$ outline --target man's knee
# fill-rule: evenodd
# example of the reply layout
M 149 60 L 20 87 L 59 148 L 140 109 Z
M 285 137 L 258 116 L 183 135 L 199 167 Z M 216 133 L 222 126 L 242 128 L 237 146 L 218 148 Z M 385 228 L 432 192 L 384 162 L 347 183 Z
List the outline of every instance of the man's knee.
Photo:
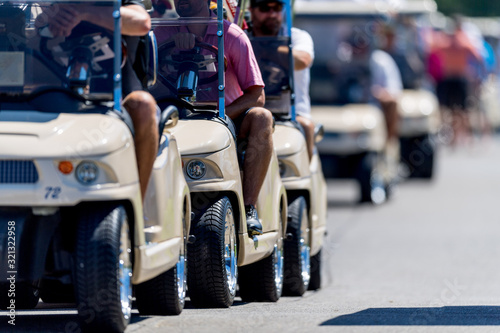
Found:
M 246 117 L 251 124 L 252 129 L 253 128 L 257 128 L 260 130 L 267 129 L 271 129 L 273 125 L 274 120 L 271 112 L 264 108 L 258 107 L 250 110 Z
M 397 100 L 393 98 L 389 98 L 380 103 L 383 110 L 385 112 L 393 113 L 393 112 L 397 111 Z
M 156 102 L 151 94 L 147 92 L 143 91 L 134 91 L 127 96 L 124 101 L 123 105 L 130 115 L 136 127 L 149 124 L 156 122 Z
M 314 132 L 315 127 L 314 122 L 310 119 L 306 117 L 301 116 L 297 116 L 297 118 L 296 118 L 299 123 L 304 129 L 307 132 L 305 133 L 309 133 Z

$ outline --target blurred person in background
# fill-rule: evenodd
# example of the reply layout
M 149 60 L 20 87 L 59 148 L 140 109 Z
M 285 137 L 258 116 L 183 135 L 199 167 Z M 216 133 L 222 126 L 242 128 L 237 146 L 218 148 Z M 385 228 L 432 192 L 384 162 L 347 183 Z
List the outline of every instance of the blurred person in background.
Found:
M 368 102 L 377 104 L 383 112 L 387 131 L 387 140 L 386 145 L 389 155 L 397 159 L 397 153 L 399 150 L 399 138 L 398 134 L 399 118 L 398 108 L 397 108 L 399 96 L 404 88 L 400 71 L 394 59 L 385 51 L 376 47 L 368 37 L 355 32 L 348 40 L 346 45 L 352 49 L 349 52 L 352 58 L 350 62 L 356 66 L 363 66 L 363 64 L 367 64 L 369 80 L 367 92 L 368 94 Z M 381 34 L 387 27 L 383 25 L 378 27 L 377 33 Z
M 399 123 L 398 102 L 399 96 L 403 89 L 403 83 L 401 73 L 395 61 L 390 54 L 383 50 L 375 48 L 371 52 L 369 60 L 369 65 L 371 76 L 371 92 L 376 101 L 380 106 L 384 114 L 387 131 L 387 140 L 386 149 L 390 158 L 395 160 L 399 160 Z
M 413 17 L 397 17 L 393 23 L 387 24 L 382 24 L 381 29 L 379 47 L 393 58 L 401 72 L 401 77 L 404 89 L 417 89 L 423 86 L 426 74 L 425 61 L 424 63 L 425 56 L 420 35 Z
M 403 85 L 400 71 L 394 59 L 385 51 L 376 47 L 376 38 L 365 33 L 363 29 L 358 26 L 351 27 L 351 33 L 338 46 L 338 54 L 341 54 L 341 63 L 335 75 L 338 80 L 339 98 L 340 104 L 358 103 L 365 104 L 370 103 L 379 107 L 383 113 L 387 132 L 386 149 L 386 156 L 392 160 L 399 160 L 399 122 L 398 101 L 403 89 Z M 377 34 L 382 32 L 381 27 L 377 27 Z
M 469 95 L 468 104 L 473 115 L 471 123 L 471 133 L 480 134 L 482 138 L 488 137 L 491 133 L 491 126 L 486 113 L 487 103 L 485 100 L 487 92 L 484 89 L 492 89 L 488 86 L 495 64 L 495 59 L 493 50 L 490 44 L 486 41 L 480 28 L 470 20 L 463 20 L 462 25 L 462 29 L 470 40 L 473 46 L 481 56 L 483 62 L 478 62 L 473 59 L 469 59 L 470 65 L 473 69 L 471 73 L 471 90 Z
M 310 68 L 312 65 L 314 57 L 314 47 L 313 40 L 307 31 L 292 27 L 291 36 L 292 50 L 294 61 L 294 83 L 296 118 L 298 123 L 303 127 L 306 137 L 309 159 L 312 158 L 314 147 L 314 134 L 315 126 L 311 118 L 311 109 L 309 93 L 310 75 Z M 251 34 L 256 37 L 277 36 L 280 32 L 283 21 L 283 10 L 284 0 L 251 0 L 250 4 L 251 22 L 252 30 Z
M 462 28 L 462 18 L 457 15 L 453 17 L 452 31 L 438 39 L 438 43 L 434 45 L 432 54 L 435 59 L 434 60 L 438 65 L 436 80 L 436 92 L 441 106 L 451 114 L 453 137 L 451 141 L 453 145 L 470 136 L 471 131 L 469 115 L 469 104 L 472 91 L 477 82 L 483 63 L 483 59 L 480 53 Z
M 172 0 L 152 0 L 152 4 L 153 10 L 150 14 L 152 18 L 156 18 L 163 17 L 167 11 L 173 9 L 173 5 Z

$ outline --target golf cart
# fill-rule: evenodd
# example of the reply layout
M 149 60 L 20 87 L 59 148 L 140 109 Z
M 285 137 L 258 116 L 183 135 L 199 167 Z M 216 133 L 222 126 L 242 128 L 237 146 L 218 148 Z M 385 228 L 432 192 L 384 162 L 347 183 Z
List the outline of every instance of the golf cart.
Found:
M 157 155 L 143 206 L 138 178 L 132 126 L 121 107 L 121 80 L 122 48 L 119 14 L 121 1 L 30 1 L 22 0 L 0 4 L 0 134 L 3 143 L 0 147 L 0 244 L 3 255 L 0 261 L 0 304 L 3 309 L 27 309 L 36 307 L 40 297 L 45 303 L 75 302 L 83 331 L 123 332 L 130 320 L 133 290 L 140 314 L 178 314 L 183 310 L 186 287 L 186 250 L 191 211 L 189 190 L 184 179 L 175 137 L 169 133 L 178 121 L 178 111 L 170 105 L 162 111 L 158 130 L 161 138 Z M 54 37 L 47 25 L 55 11 L 70 6 L 79 11 L 98 12 L 114 27 L 112 31 L 86 21 L 75 26 L 68 37 Z
M 285 242 L 285 260 L 284 295 L 301 296 L 307 290 L 315 290 L 320 288 L 321 250 L 326 229 L 326 212 L 327 202 L 326 183 L 322 173 L 321 162 L 316 149 L 311 161 L 309 161 L 305 137 L 302 127 L 296 120 L 293 92 L 293 58 L 291 50 L 291 24 L 285 24 L 291 21 L 291 3 L 287 1 L 283 14 L 286 18 L 283 25 L 287 27 L 285 35 L 273 37 L 250 37 L 255 54 L 265 83 L 266 101 L 265 107 L 271 111 L 276 121 L 276 129 L 273 136 L 273 141 L 279 162 L 281 178 L 287 191 L 288 205 L 288 213 L 287 238 Z M 316 137 L 317 141 L 321 141 L 321 126 L 317 128 Z
M 434 1 L 409 1 L 408 4 L 398 9 L 397 14 L 389 24 L 391 27 L 387 39 L 393 39 L 393 47 L 388 51 L 394 59 L 401 72 L 404 90 L 399 98 L 398 108 L 400 119 L 399 129 L 401 162 L 404 169 L 403 174 L 411 178 L 433 178 L 437 137 L 441 122 L 440 106 L 436 96 L 431 90 L 430 85 L 427 81 L 425 66 L 426 56 L 422 41 L 416 42 L 420 38 L 418 29 L 431 29 L 430 14 L 436 12 L 437 6 Z
M 360 202 L 382 203 L 388 198 L 397 176 L 397 162 L 389 159 L 386 147 L 387 132 L 383 113 L 374 101 L 371 92 L 371 77 L 368 56 L 374 41 L 373 27 L 378 20 L 384 19 L 386 14 L 380 12 L 374 3 L 368 2 L 359 3 L 350 1 L 317 1 L 313 2 L 296 2 L 294 25 L 309 32 L 315 42 L 315 60 L 311 70 L 310 96 L 313 105 L 311 114 L 314 121 L 324 125 L 324 139 L 317 144 L 325 177 L 356 179 L 360 186 Z
M 287 205 L 286 192 L 280 178 L 277 156 L 273 155 L 256 206 L 264 234 L 251 237 L 248 232 L 243 198 L 241 166 L 245 157 L 244 144 L 237 141 L 233 123 L 225 114 L 223 10 L 217 10 L 217 17 L 203 18 L 185 18 L 171 19 L 172 14 L 168 13 L 152 21 L 153 29 L 159 44 L 158 83 L 150 89 L 160 106 L 174 103 L 180 109 L 180 120 L 173 132 L 178 139 L 184 168 L 184 174 L 190 189 L 193 214 L 190 233 L 192 241 L 188 247 L 188 292 L 192 304 L 197 307 L 229 307 L 233 303 L 238 285 L 242 301 L 277 301 L 281 295 L 283 282 L 283 239 L 286 228 Z M 179 31 L 183 31 L 193 24 L 207 25 L 207 34 L 212 43 L 197 40 L 194 48 L 180 51 L 172 39 Z M 217 8 L 222 9 L 222 0 L 218 0 Z

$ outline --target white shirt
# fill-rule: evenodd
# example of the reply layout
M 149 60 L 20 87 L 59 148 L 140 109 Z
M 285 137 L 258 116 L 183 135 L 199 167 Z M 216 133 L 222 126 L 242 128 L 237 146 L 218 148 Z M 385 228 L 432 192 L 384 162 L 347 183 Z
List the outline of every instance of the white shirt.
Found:
M 294 80 L 295 104 L 296 114 L 309 118 L 310 118 L 310 98 L 309 94 L 310 76 L 310 66 L 302 70 L 294 70 Z M 291 37 L 292 49 L 306 52 L 310 54 L 313 60 L 314 58 L 314 46 L 312 38 L 309 33 L 304 30 L 292 27 L 291 32 Z
M 390 55 L 384 51 L 380 50 L 374 50 L 371 55 L 369 63 L 371 75 L 372 75 L 372 86 L 377 85 L 386 89 L 391 95 L 396 96 L 402 91 L 403 87 L 401 76 L 398 66 Z

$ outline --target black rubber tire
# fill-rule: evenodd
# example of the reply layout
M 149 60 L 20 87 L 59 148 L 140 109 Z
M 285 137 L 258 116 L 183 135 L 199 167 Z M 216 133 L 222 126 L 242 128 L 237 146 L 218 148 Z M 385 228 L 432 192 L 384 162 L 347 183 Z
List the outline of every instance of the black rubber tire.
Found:
M 277 302 L 282 295 L 283 281 L 284 261 L 283 254 L 284 242 L 282 237 L 280 237 L 273 253 L 267 257 L 259 261 L 239 268 L 239 288 L 240 296 L 244 302 L 250 302 L 254 301 L 263 302 Z M 276 270 L 277 259 L 281 255 L 281 268 Z M 279 234 L 282 235 L 282 224 L 280 221 Z
M 379 158 L 377 154 L 369 151 L 362 156 L 356 169 L 355 177 L 360 186 L 360 196 L 359 203 L 367 203 L 378 204 L 386 200 L 387 200 L 387 185 L 384 181 L 382 175 L 376 170 L 377 160 Z M 377 194 L 373 191 L 377 188 L 381 190 L 384 197 L 380 198 L 376 198 Z
M 237 250 L 236 243 L 237 239 L 233 212 L 230 200 L 226 197 L 222 197 L 209 206 L 201 215 L 199 219 L 192 222 L 191 230 L 190 234 L 196 237 L 195 243 L 188 244 L 188 289 L 191 302 L 193 306 L 205 308 L 210 307 L 225 308 L 229 307 L 233 304 L 236 291 L 236 282 L 238 271 L 236 266 L 237 260 Z M 234 286 L 231 288 L 228 282 L 228 277 L 225 260 L 225 246 L 224 244 L 226 233 L 225 223 L 226 215 L 229 219 L 229 233 L 227 236 L 233 239 L 236 262 L 234 264 Z
M 355 177 L 359 183 L 360 189 L 360 197 L 359 202 L 363 203 L 366 202 L 372 202 L 372 185 L 371 180 L 372 174 L 374 167 L 374 156 L 368 153 L 362 157 L 356 170 Z
M 283 295 L 290 296 L 302 296 L 307 290 L 310 278 L 310 269 L 303 272 L 301 239 L 305 241 L 305 245 L 309 247 L 309 221 L 307 213 L 307 205 L 304 197 L 301 196 L 295 199 L 288 207 L 289 219 L 287 225 L 287 234 L 291 234 L 291 239 L 284 240 L 284 270 Z M 310 257 L 305 258 L 307 265 L 310 261 Z
M 0 283 L 0 290 L 1 293 L 0 298 L 0 309 L 5 310 L 10 306 L 11 299 L 15 300 L 15 310 L 27 309 L 25 310 L 33 309 L 36 307 L 39 301 L 39 290 L 36 282 L 29 283 L 29 282 L 15 282 L 15 291 L 14 289 L 15 296 L 9 297 L 10 283 Z
M 321 288 L 321 249 L 316 255 L 312 256 L 311 257 L 311 275 L 310 282 L 308 288 L 308 290 L 313 290 L 311 291 L 317 290 Z
M 425 135 L 419 137 L 408 139 L 407 147 L 407 151 L 405 151 L 405 160 L 410 170 L 409 178 L 414 178 L 431 179 L 433 176 L 434 170 L 435 142 L 430 135 Z
M 57 280 L 42 280 L 40 288 L 40 297 L 44 303 L 75 303 L 75 297 L 73 285 L 68 284 L 64 284 Z
M 173 267 L 167 271 L 152 279 L 137 285 L 135 289 L 136 305 L 138 310 L 141 315 L 179 315 L 184 308 L 187 273 L 185 256 L 187 252 L 187 234 L 184 223 L 183 227 L 184 233 L 183 237 L 184 243 L 182 253 L 179 254 L 179 262 Z M 177 274 L 179 265 L 183 266 L 184 277 L 182 281 L 178 280 Z M 179 295 L 179 283 L 184 284 L 184 292 Z
M 120 255 L 121 241 L 125 240 L 126 251 L 131 255 L 130 232 L 128 228 L 128 220 L 126 212 L 123 206 L 114 204 L 98 204 L 81 212 L 77 230 L 77 240 L 75 258 L 75 286 L 78 314 L 82 330 L 88 332 L 123 332 L 130 321 L 130 317 L 122 312 L 120 272 Z M 120 238 L 123 230 L 127 234 L 124 239 Z M 131 306 L 131 291 L 128 304 Z M 127 264 L 127 269 L 131 269 L 131 265 Z
M 184 307 L 184 301 L 179 299 L 177 289 L 177 270 L 175 265 L 174 267 L 154 278 L 136 286 L 135 292 L 137 309 L 141 315 L 177 315 L 181 313 Z

